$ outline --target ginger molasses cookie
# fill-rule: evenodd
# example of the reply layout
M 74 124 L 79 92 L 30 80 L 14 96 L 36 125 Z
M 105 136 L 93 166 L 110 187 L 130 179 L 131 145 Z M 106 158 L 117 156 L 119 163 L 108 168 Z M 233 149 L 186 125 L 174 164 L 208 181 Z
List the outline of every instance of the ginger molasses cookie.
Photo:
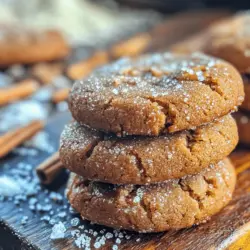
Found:
M 186 55 L 182 55 L 167 53 L 162 54 L 155 54 L 143 56 L 137 59 L 122 59 L 114 63 L 100 69 L 86 79 L 76 82 L 73 87 L 69 99 L 69 107 L 75 120 L 96 129 L 113 132 L 119 135 L 156 135 L 188 129 L 207 123 L 228 113 L 235 110 L 242 102 L 244 98 L 242 79 L 234 67 L 224 61 L 198 53 Z
M 213 166 L 211 166 L 200 173 L 192 176 L 187 176 L 181 179 L 176 179 L 156 184 L 140 186 L 128 185 L 115 185 L 85 180 L 84 178 L 73 174 L 68 186 L 67 196 L 72 207 L 78 211 L 82 217 L 95 223 L 117 228 L 137 231 L 142 232 L 158 232 L 173 229 L 178 229 L 192 226 L 193 224 L 197 224 L 205 222 L 213 215 L 221 210 L 231 199 L 236 180 L 236 176 L 234 168 L 228 159 L 226 159 Z
M 238 111 L 240 112 L 235 113 L 234 116 L 237 122 L 238 129 L 239 135 L 239 139 L 241 143 L 246 144 L 250 144 L 250 112 L 245 112 L 247 113 L 242 112 Z
M 211 26 L 208 31 L 208 36 L 204 44 L 202 51 L 209 54 L 223 59 L 231 63 L 242 73 L 250 73 L 250 13 L 249 11 L 243 12 L 236 15 L 232 18 L 223 21 Z
M 164 135 L 157 137 L 145 137 L 140 136 L 125 138 L 118 138 L 114 136 L 107 136 L 100 132 L 95 131 L 79 125 L 76 121 L 66 126 L 61 136 L 60 157 L 65 167 L 87 179 L 116 184 L 140 184 L 153 183 L 175 178 L 180 178 L 189 174 L 196 174 L 213 163 L 216 163 L 230 154 L 237 144 L 238 140 L 237 126 L 233 118 L 229 115 L 211 123 L 200 127 L 195 130 L 185 131 L 180 132 L 170 135 Z
M 38 31 L 32 30 L 27 28 L 16 26 L 8 26 L 0 25 L 0 67 L 4 67 L 12 64 L 16 64 L 20 63 L 25 64 L 33 63 L 43 61 L 49 61 L 62 58 L 66 56 L 69 52 L 69 48 L 66 42 L 60 33 L 54 30 Z

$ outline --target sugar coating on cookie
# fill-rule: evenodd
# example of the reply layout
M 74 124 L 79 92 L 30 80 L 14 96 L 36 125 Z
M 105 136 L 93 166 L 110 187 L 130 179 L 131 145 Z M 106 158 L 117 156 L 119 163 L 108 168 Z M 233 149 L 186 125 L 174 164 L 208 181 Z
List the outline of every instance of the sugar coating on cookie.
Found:
M 54 30 L 44 30 L 38 31 L 28 28 L 16 26 L 0 25 L 0 67 L 5 67 L 12 64 L 20 64 L 18 63 L 26 64 L 44 61 L 49 61 L 63 58 L 68 55 L 69 51 L 69 47 L 67 43 L 63 37 L 58 31 Z
M 154 54 L 143 56 L 137 59 L 133 59 L 125 58 L 104 67 L 96 71 L 89 77 L 81 81 L 77 81 L 74 85 L 70 94 L 69 101 L 69 107 L 73 116 L 77 121 L 96 129 L 115 133 L 119 135 L 156 135 L 188 129 L 196 127 L 227 114 L 232 111 L 236 110 L 237 106 L 241 104 L 244 98 L 244 94 L 242 80 L 240 76 L 233 66 L 221 60 L 198 53 L 186 55 L 182 55 L 167 53 L 161 54 Z
M 234 169 L 228 158 L 216 165 L 212 165 L 197 175 L 187 176 L 181 179 L 176 179 L 156 184 L 142 186 L 126 185 L 115 185 L 96 182 L 86 180 L 82 177 L 72 174 L 71 178 L 68 185 L 67 195 L 70 203 L 73 208 L 80 213 L 82 217 L 95 223 L 117 228 L 143 232 L 158 232 L 167 230 L 184 228 L 197 224 L 205 222 L 213 215 L 218 212 L 231 200 L 233 191 L 235 186 L 236 176 Z
M 185 131 L 169 135 L 164 135 L 157 137 L 134 136 L 127 138 L 118 138 L 115 136 L 108 136 L 103 133 L 95 131 L 80 125 L 76 122 L 67 125 L 61 135 L 60 148 L 60 157 L 63 165 L 71 171 L 83 176 L 87 179 L 116 184 L 140 184 L 153 183 L 175 178 L 180 178 L 189 174 L 196 174 L 211 164 L 216 163 L 230 154 L 237 144 L 238 140 L 238 133 L 236 123 L 232 117 L 229 115 L 211 123 L 200 127 L 195 130 Z

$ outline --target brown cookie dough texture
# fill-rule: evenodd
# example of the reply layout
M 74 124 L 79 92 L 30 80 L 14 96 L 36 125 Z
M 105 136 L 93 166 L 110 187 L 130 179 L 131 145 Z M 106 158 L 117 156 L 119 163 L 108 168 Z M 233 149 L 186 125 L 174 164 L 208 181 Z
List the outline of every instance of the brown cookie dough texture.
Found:
M 78 175 L 73 175 L 69 183 L 67 194 L 70 204 L 80 213 L 82 217 L 95 223 L 117 228 L 143 232 L 158 232 L 173 229 L 178 229 L 192 226 L 193 224 L 197 224 L 205 222 L 213 215 L 221 210 L 231 199 L 233 191 L 235 186 L 236 176 L 234 168 L 227 159 L 214 166 L 211 166 L 200 173 L 192 176 L 187 176 L 181 179 L 170 180 L 162 183 L 142 186 L 126 185 L 118 185 L 106 184 L 98 182 L 88 181 Z
M 61 34 L 58 32 L 53 30 L 41 31 L 36 31 L 22 27 L 16 26 L 5 26 L 1 25 L 0 28 L 0 67 L 4 67 L 12 64 L 16 64 L 21 63 L 26 64 L 38 62 L 43 61 L 49 61 L 62 58 L 66 56 L 69 52 L 69 48 Z
M 189 174 L 196 174 L 211 164 L 215 164 L 230 154 L 237 144 L 238 140 L 237 126 L 233 118 L 228 115 L 212 123 L 199 127 L 194 131 L 184 131 L 170 135 L 164 135 L 157 137 L 135 137 L 127 138 L 107 137 L 103 133 L 95 131 L 80 125 L 76 122 L 72 123 L 65 128 L 61 136 L 60 155 L 61 160 L 65 167 L 89 180 L 95 180 L 117 184 L 138 184 L 153 183 L 175 178 L 180 178 Z
M 231 63 L 242 73 L 250 73 L 250 11 L 246 12 L 240 13 L 231 18 L 212 26 L 208 31 L 208 36 L 204 44 L 204 47 L 202 51 L 209 54 L 223 59 Z
M 108 132 L 113 132 L 119 135 L 156 135 L 188 129 L 210 122 L 215 119 L 223 116 L 236 109 L 242 102 L 244 98 L 244 94 L 242 80 L 240 76 L 233 66 L 221 60 L 198 53 L 186 55 L 180 55 L 168 53 L 147 55 L 136 59 L 123 59 L 100 69 L 86 79 L 76 82 L 73 87 L 69 99 L 69 107 L 73 116 L 77 121 L 96 129 L 102 130 Z
M 237 122 L 239 135 L 239 139 L 241 143 L 246 144 L 250 144 L 250 113 L 238 112 L 234 114 L 234 116 Z

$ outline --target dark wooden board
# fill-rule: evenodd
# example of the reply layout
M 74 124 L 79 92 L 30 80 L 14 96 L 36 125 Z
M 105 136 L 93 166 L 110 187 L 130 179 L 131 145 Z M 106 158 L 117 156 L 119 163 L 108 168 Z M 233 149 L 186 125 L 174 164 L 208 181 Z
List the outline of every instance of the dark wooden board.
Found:
M 49 248 L 42 248 L 45 249 L 51 249 L 44 242 L 45 238 L 41 237 L 41 242 L 38 240 L 41 235 L 36 233 L 36 230 L 32 230 L 36 227 L 38 231 L 41 225 L 42 232 L 41 230 L 42 236 L 46 231 L 42 230 L 47 228 L 43 224 L 40 220 L 41 214 L 38 216 L 30 211 L 27 204 L 24 204 L 24 206 L 16 206 L 12 201 L 7 201 L 1 202 L 0 200 L 0 222 L 1 228 L 5 227 L 5 229 L 8 228 L 14 235 L 17 234 L 19 239 L 18 241 L 14 239 L 13 246 L 14 244 L 15 249 L 19 249 L 21 243 L 25 248 L 21 248 L 25 250 L 30 243 L 33 247 L 37 247 L 41 244 Z M 49 154 L 40 150 L 38 156 L 21 156 L 17 154 L 12 153 L 5 158 L 0 161 L 0 175 L 6 174 L 12 170 L 17 163 L 24 162 L 31 164 L 34 168 L 36 166 L 49 156 Z M 67 122 L 71 120 L 71 115 L 67 112 L 67 113 L 58 114 L 51 118 L 47 125 L 45 130 L 49 135 L 52 146 L 56 149 L 58 148 L 59 138 L 61 132 L 64 126 Z M 51 191 L 55 191 L 59 192 L 63 194 L 65 186 L 60 184 L 62 183 L 66 184 L 67 176 L 63 175 L 58 178 L 63 177 L 62 181 L 59 179 L 56 184 L 48 189 Z M 8 246 L 12 248 L 12 242 L 13 241 L 9 242 L 2 237 L 2 234 L 0 234 L 0 248 L 5 247 L 2 249 L 9 249 L 6 247 Z M 27 226 L 23 227 L 21 225 L 21 220 L 23 216 L 27 216 L 32 219 L 29 222 Z M 39 193 L 42 197 L 46 196 L 45 192 L 47 188 L 46 188 Z M 4 168 L 6 162 L 10 167 L 8 169 Z M 10 240 L 11 239 L 10 235 L 6 234 L 7 239 Z M 20 207 L 25 211 L 23 213 L 19 211 Z M 38 244 L 33 245 L 36 241 Z
M 163 233 L 142 235 L 144 234 L 130 233 L 131 239 L 124 241 L 119 245 L 119 249 L 188 249 L 223 249 L 231 243 L 236 241 L 250 231 L 250 170 L 246 170 L 238 175 L 238 184 L 232 202 L 220 213 L 212 218 L 208 223 L 179 231 L 170 231 Z M 60 240 L 50 240 L 51 230 L 52 226 L 40 220 L 43 215 L 42 213 L 34 213 L 27 208 L 28 204 L 24 202 L 19 206 L 17 206 L 11 201 L 0 202 L 0 211 L 1 225 L 4 225 L 11 229 L 14 233 L 18 234 L 24 250 L 29 247 L 37 249 L 78 249 L 73 242 L 72 237 L 68 236 L 64 239 Z M 64 123 L 69 120 L 69 114 L 62 114 L 53 118 L 48 124 L 46 130 L 50 135 L 56 146 Z M 250 153 L 239 151 L 233 154 L 232 160 L 236 163 L 238 168 L 246 164 L 250 164 Z M 65 182 L 61 185 L 56 185 L 52 187 L 42 189 L 39 193 L 40 200 L 46 197 L 48 191 L 54 190 L 63 194 L 65 187 Z M 35 166 L 46 157 L 46 154 L 41 152 L 38 157 L 30 157 L 26 160 L 33 166 Z M 10 155 L 8 161 L 13 167 L 18 162 L 23 161 L 22 156 Z M 82 221 L 86 228 L 92 228 L 98 232 L 103 229 L 103 227 L 92 225 L 85 221 Z M 70 228 L 69 222 L 75 215 L 68 214 L 65 220 L 68 228 Z M 24 214 L 29 217 L 28 221 L 24 226 L 20 223 Z M 103 249 L 111 249 L 108 242 Z M 24 210 L 22 212 L 18 211 L 20 207 Z M 63 203 L 68 204 L 64 199 Z M 0 166 L 4 163 L 0 161 Z M 55 204 L 55 209 L 59 206 Z

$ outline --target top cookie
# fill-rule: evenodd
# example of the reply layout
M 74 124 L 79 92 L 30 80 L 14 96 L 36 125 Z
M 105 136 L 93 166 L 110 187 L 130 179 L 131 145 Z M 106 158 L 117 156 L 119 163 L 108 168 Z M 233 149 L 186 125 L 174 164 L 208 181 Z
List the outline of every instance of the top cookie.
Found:
M 158 135 L 163 133 L 172 132 L 193 128 L 202 124 L 207 123 L 230 112 L 235 110 L 242 102 L 244 98 L 244 94 L 242 80 L 240 76 L 233 66 L 221 60 L 197 53 L 188 55 L 181 55 L 166 53 L 162 54 L 155 54 L 143 56 L 137 59 L 131 59 L 127 58 L 117 61 L 98 70 L 86 79 L 75 83 L 70 94 L 69 101 L 69 107 L 73 116 L 77 121 L 96 129 L 115 133 L 118 135 Z
M 212 26 L 208 31 L 208 36 L 205 41 L 203 50 L 204 52 L 224 59 L 233 64 L 240 72 L 245 73 L 250 73 L 250 12 L 244 12 L 239 14 L 228 20 L 224 21 Z
M 29 29 L 23 27 L 9 26 L 3 26 L 3 24 L 0 28 L 0 67 L 5 67 L 12 64 L 16 64 L 21 63 L 25 64 L 38 62 L 43 61 L 49 61 L 62 58 L 66 56 L 69 52 L 69 48 L 66 42 L 60 33 L 54 30 L 41 31 L 37 31 Z

